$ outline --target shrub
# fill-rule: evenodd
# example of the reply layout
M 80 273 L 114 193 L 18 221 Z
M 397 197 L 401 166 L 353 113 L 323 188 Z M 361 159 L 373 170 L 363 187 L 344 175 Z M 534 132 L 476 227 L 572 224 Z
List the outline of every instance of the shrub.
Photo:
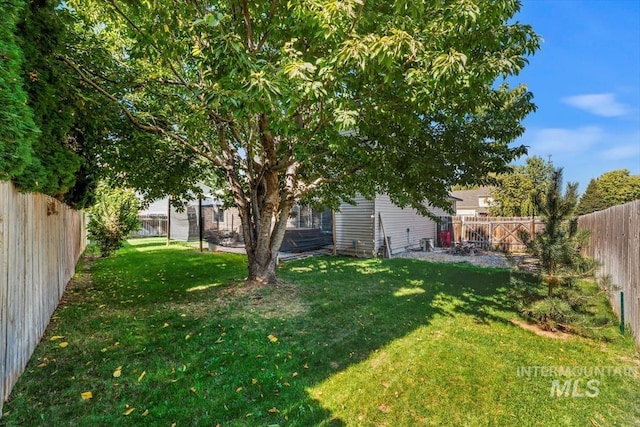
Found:
M 102 257 L 107 256 L 122 246 L 124 239 L 132 232 L 140 228 L 140 222 L 137 218 L 140 204 L 133 191 L 128 189 L 110 187 L 105 184 L 100 184 L 96 191 L 97 202 L 89 210 L 90 220 L 87 228 L 90 240 L 98 245 Z
M 567 301 L 556 297 L 549 297 L 535 302 L 531 306 L 524 310 L 524 314 L 539 324 L 541 328 L 551 331 L 563 330 L 567 328 L 567 324 L 576 319 L 576 315 L 571 306 Z

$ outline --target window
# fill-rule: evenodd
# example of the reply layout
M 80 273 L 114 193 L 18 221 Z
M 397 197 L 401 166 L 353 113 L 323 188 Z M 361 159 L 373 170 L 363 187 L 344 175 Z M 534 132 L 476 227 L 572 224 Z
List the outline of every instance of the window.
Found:
M 224 222 L 224 215 L 225 211 L 221 208 L 214 207 L 213 214 L 213 221 L 218 222 Z

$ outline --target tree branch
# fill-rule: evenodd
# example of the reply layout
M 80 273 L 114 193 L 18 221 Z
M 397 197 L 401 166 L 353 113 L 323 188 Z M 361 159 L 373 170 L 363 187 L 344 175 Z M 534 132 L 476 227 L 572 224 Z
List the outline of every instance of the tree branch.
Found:
M 247 0 L 242 0 L 243 15 L 246 31 L 246 37 L 247 47 L 251 50 L 255 50 L 254 44 L 252 38 L 253 40 L 251 21 L 248 6 Z
M 271 31 L 270 25 L 261 38 L 257 46 L 256 46 L 255 50 L 258 51 L 262 48 L 268 37 Z M 270 24 L 274 17 L 276 8 L 277 6 L 278 0 L 272 0 L 270 9 L 268 17 Z
M 361 5 L 351 26 L 349 29 L 347 34 L 349 35 L 353 32 L 358 21 L 362 13 L 365 6 L 366 0 L 363 0 Z
M 149 45 L 153 47 L 165 60 L 170 69 L 177 79 L 181 81 L 184 86 L 189 89 L 192 89 L 184 77 L 180 74 L 179 74 L 174 66 L 170 61 L 166 60 L 166 55 L 163 55 L 163 52 L 154 44 L 152 39 L 148 37 L 146 33 L 131 20 L 115 3 L 114 0 L 107 0 L 108 2 L 125 21 L 137 32 L 148 41 Z
M 191 150 L 196 154 L 210 161 L 215 165 L 220 166 L 217 158 L 205 153 L 190 143 L 187 139 L 176 133 L 163 128 L 154 124 L 144 123 L 119 101 L 120 100 L 99 85 L 90 78 L 75 64 L 67 58 L 63 57 L 57 57 L 60 59 L 76 72 L 82 81 L 86 83 L 119 107 L 129 121 L 137 128 L 146 132 L 165 136 L 179 143 L 185 147 Z
M 325 184 L 334 183 L 339 181 L 363 169 L 364 169 L 365 165 L 360 165 L 345 171 L 339 175 L 329 178 L 325 177 L 316 179 L 312 183 L 308 184 L 301 184 L 301 187 L 297 189 L 295 193 L 295 197 L 299 198 L 310 193 L 321 185 Z

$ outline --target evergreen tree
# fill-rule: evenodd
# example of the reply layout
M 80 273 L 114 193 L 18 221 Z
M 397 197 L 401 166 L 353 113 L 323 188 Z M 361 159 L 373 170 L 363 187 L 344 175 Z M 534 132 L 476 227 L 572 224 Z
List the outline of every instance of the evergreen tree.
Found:
M 580 246 L 585 242 L 587 235 L 579 231 L 577 225 L 577 219 L 574 214 L 578 198 L 578 183 L 568 183 L 564 195 L 562 191 L 562 168 L 553 169 L 550 184 L 546 192 L 538 192 L 534 198 L 534 205 L 536 210 L 542 218 L 545 226 L 544 230 L 536 235 L 534 240 L 525 232 L 522 237 L 526 244 L 530 253 L 540 259 L 543 270 L 546 274 L 545 280 L 548 285 L 548 297 L 552 296 L 553 288 L 564 281 L 571 280 L 573 276 L 591 265 L 580 254 Z
M 38 159 L 13 178 L 15 183 L 23 190 L 41 192 L 62 199 L 64 194 L 72 188 L 75 183 L 75 175 L 78 171 L 82 162 L 80 157 L 74 152 L 69 135 L 69 131 L 74 123 L 74 113 L 77 108 L 76 104 L 77 94 L 65 68 L 54 56 L 64 49 L 64 26 L 56 16 L 54 7 L 59 3 L 51 0 L 34 0 L 29 2 L 24 14 L 24 18 L 18 26 L 17 33 L 25 59 L 22 73 L 23 83 L 28 95 L 28 104 L 33 112 L 34 120 L 40 132 L 33 144 L 34 156 Z
M 581 197 L 578 205 L 576 209 L 576 215 L 583 215 L 605 209 L 609 207 L 598 187 L 597 180 L 595 179 L 591 179 L 584 193 Z
M 15 0 L 10 2 L 4 2 L 0 8 L 0 180 L 7 180 L 34 164 L 34 159 L 32 153 L 32 145 L 37 137 L 37 128 L 33 120 L 32 110 L 27 106 L 27 95 L 23 87 L 22 78 L 23 53 L 18 45 L 15 35 L 16 26 L 24 6 L 24 1 Z

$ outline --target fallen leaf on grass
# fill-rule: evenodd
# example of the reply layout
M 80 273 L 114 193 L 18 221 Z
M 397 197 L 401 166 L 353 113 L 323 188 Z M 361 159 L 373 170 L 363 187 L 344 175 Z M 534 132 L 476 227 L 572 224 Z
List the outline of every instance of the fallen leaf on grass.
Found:
M 149 410 L 147 409 L 140 415 L 145 416 L 147 416 L 149 414 Z
M 191 387 L 190 390 L 191 392 L 196 393 L 197 393 L 197 391 L 195 387 Z
M 52 336 L 50 339 L 50 341 L 54 341 L 59 340 L 64 338 L 64 336 L 59 336 L 55 335 L 57 336 Z
M 61 342 L 59 345 L 60 348 L 64 348 L 68 346 L 68 342 Z
M 269 411 L 267 412 L 272 413 L 277 413 L 281 412 L 276 408 L 274 407 L 267 410 Z
M 378 410 L 379 410 L 384 413 L 389 413 L 391 410 L 391 408 L 387 405 L 383 403 L 378 406 Z
M 146 374 L 146 371 L 143 371 L 140 376 L 139 376 L 137 381 L 139 382 L 143 379 Z
M 275 336 L 271 334 L 269 335 L 268 336 L 269 340 L 273 343 L 277 342 L 278 340 L 279 339 Z
M 127 416 L 131 414 L 131 413 L 135 411 L 135 407 L 130 407 L 130 408 L 126 410 L 123 414 L 123 415 Z
M 116 378 L 120 377 L 122 373 L 121 371 L 122 367 L 120 365 L 119 368 L 118 366 L 114 372 L 113 372 L 112 376 L 115 378 Z
M 93 396 L 91 391 L 89 391 L 81 393 L 81 396 L 82 400 L 87 400 L 92 398 Z

